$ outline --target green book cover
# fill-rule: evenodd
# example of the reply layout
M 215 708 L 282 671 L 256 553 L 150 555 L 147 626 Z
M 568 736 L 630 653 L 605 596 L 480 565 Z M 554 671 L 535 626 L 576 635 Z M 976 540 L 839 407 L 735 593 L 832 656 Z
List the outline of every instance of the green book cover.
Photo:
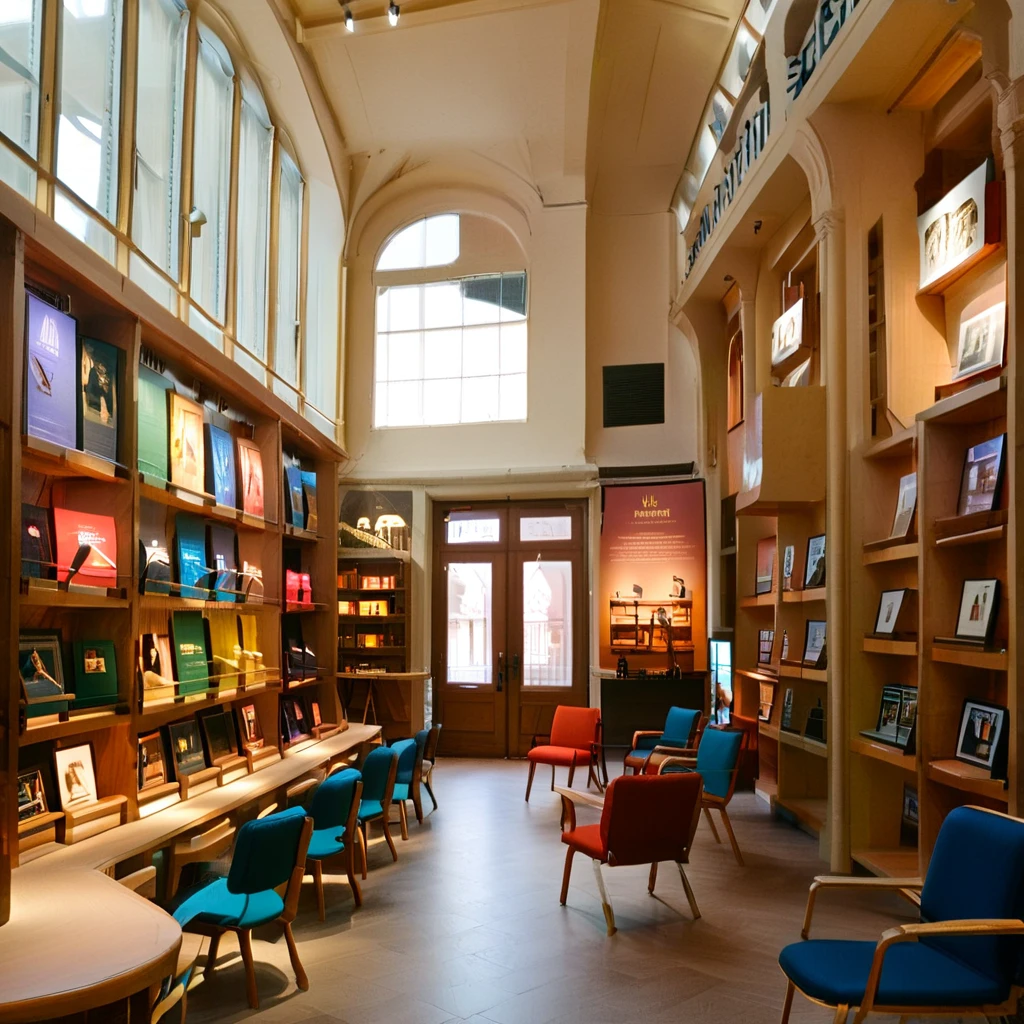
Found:
M 149 367 L 140 364 L 138 384 L 138 468 L 140 472 L 164 480 L 169 479 L 168 403 L 167 394 L 173 387 L 172 382 Z
M 198 611 L 173 611 L 171 619 L 171 634 L 175 676 L 178 682 L 178 696 L 184 696 L 205 690 L 209 685 L 209 669 L 205 626 L 202 613 Z
M 115 645 L 110 639 L 89 641 L 75 641 L 72 645 L 74 670 L 74 708 L 98 707 L 118 703 L 118 678 Z

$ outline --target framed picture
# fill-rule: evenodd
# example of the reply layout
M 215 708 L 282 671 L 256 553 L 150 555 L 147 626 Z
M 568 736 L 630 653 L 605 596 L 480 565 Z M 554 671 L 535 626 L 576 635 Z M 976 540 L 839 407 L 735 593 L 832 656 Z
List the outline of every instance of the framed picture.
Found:
M 985 246 L 985 196 L 989 173 L 989 163 L 987 159 L 941 199 L 917 219 L 920 253 L 920 288 L 924 289 L 940 279 L 980 251 Z
M 120 386 L 120 350 L 114 346 L 95 339 L 79 337 L 78 423 L 78 440 L 81 449 L 113 462 L 118 460 L 118 394 Z
M 916 508 L 917 492 L 917 476 L 915 471 L 900 478 L 898 498 L 894 516 L 890 539 L 902 538 L 907 537 L 910 532 Z
M 1001 302 L 969 318 L 960 322 L 957 364 L 954 370 L 952 379 L 956 381 L 1001 365 L 1003 360 L 1006 320 L 1006 302 Z
M 209 711 L 199 713 L 198 718 L 206 751 L 210 764 L 216 764 L 221 761 L 234 757 L 238 754 L 238 740 L 233 718 L 229 710 L 213 709 Z
M 301 700 L 294 697 L 281 698 L 282 733 L 286 742 L 290 744 L 310 737 L 312 724 Z
M 318 701 L 312 701 L 311 706 L 313 724 L 314 728 L 319 728 L 322 724 L 321 712 Z
M 774 635 L 774 630 L 768 629 L 763 629 L 759 631 L 759 646 L 757 663 L 760 665 L 767 665 L 771 664 Z
M 793 701 L 793 688 L 787 688 L 785 692 L 780 724 L 781 729 L 792 732 L 797 730 L 792 729 Z
M 771 367 L 777 366 L 796 353 L 802 344 L 804 302 L 801 297 L 773 323 L 771 339 Z
M 783 588 L 788 591 L 792 589 L 792 579 L 795 557 L 795 549 L 794 545 L 787 545 L 784 550 L 783 567 Z
M 238 461 L 238 494 L 241 500 L 243 513 L 262 519 L 264 515 L 264 477 L 261 450 L 255 442 L 244 438 L 236 438 Z
M 960 485 L 957 514 L 961 516 L 979 512 L 990 511 L 998 505 L 1001 492 L 1005 459 L 1006 433 L 967 449 Z
M 76 708 L 97 707 L 116 703 L 118 699 L 118 676 L 115 643 L 110 640 L 88 640 L 72 642 L 72 657 L 74 669 L 74 696 Z
M 198 494 L 205 494 L 205 456 L 202 406 L 172 390 L 170 394 L 170 469 L 171 483 Z
M 825 534 L 813 536 L 808 539 L 804 585 L 805 589 L 825 586 L 826 578 L 826 539 Z
M 99 799 L 95 777 L 93 751 L 90 742 L 74 746 L 54 751 L 55 774 L 57 778 L 59 798 L 63 811 L 94 803 Z
M 919 818 L 918 792 L 915 787 L 905 782 L 903 787 L 902 810 L 900 832 L 900 845 L 916 848 L 918 844 Z
M 63 700 L 65 696 L 65 680 L 63 668 L 63 650 L 62 637 L 60 631 L 22 631 L 19 635 L 19 672 L 22 689 L 29 704 Z
M 824 667 L 820 664 L 825 653 L 826 641 L 826 622 L 822 620 L 808 620 L 806 624 L 803 663 L 810 667 Z
M 41 770 L 37 769 L 26 772 L 19 773 L 17 780 L 18 798 L 18 821 L 22 822 L 48 812 Z
M 171 752 L 177 777 L 190 775 L 205 768 L 206 764 L 202 742 L 197 724 L 193 718 L 182 722 L 171 723 L 168 727 Z
M 985 645 L 990 642 L 995 625 L 1000 586 L 999 579 L 964 580 L 955 638 Z
M 963 706 L 955 756 L 958 760 L 981 767 L 998 776 L 1003 766 L 1007 736 L 1007 708 L 967 698 Z
M 769 593 L 773 590 L 774 574 L 774 567 L 777 543 L 776 537 L 770 537 L 759 540 L 757 544 L 755 594 L 759 595 Z
M 896 631 L 900 612 L 909 591 L 905 589 L 891 590 L 882 592 L 876 617 L 874 632 L 880 635 L 893 635 Z
M 776 683 L 763 681 L 759 683 L 759 720 L 767 722 L 770 720 L 775 697 Z
M 163 738 L 159 730 L 138 737 L 138 751 L 137 784 L 140 793 L 168 782 L 167 762 L 165 758 Z
M 244 748 L 252 751 L 260 749 L 264 746 L 264 740 L 255 705 L 251 704 L 239 707 L 239 715 L 242 726 L 243 744 Z

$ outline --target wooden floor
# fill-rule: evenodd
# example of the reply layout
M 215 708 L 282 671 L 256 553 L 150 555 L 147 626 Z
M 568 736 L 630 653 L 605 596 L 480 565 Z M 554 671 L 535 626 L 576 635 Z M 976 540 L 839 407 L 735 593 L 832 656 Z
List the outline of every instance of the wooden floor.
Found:
M 439 1024 L 462 1021 L 484 1024 L 679 1022 L 709 1024 L 778 1022 L 785 985 L 776 960 L 781 945 L 797 939 L 809 880 L 826 866 L 817 860 L 817 842 L 796 829 L 772 820 L 764 803 L 747 793 L 734 798 L 732 819 L 748 865 L 737 867 L 727 846 L 717 846 L 702 821 L 689 873 L 704 918 L 693 923 L 675 869 L 661 871 L 656 899 L 646 894 L 646 868 L 606 869 L 605 876 L 620 931 L 607 938 L 590 862 L 577 856 L 567 907 L 557 904 L 565 849 L 559 841 L 559 800 L 548 790 L 546 770 L 539 771 L 529 806 L 524 802 L 525 762 L 442 760 L 434 773 L 439 806 L 420 827 L 411 821 L 409 842 L 398 841 L 399 861 L 394 865 L 384 844 L 372 845 L 363 908 L 355 913 L 346 882 L 330 876 L 327 923 L 318 923 L 312 886 L 308 883 L 295 931 L 311 988 L 297 992 L 283 941 L 273 928 L 258 932 L 254 946 L 262 1008 L 257 1014 L 245 1005 L 243 972 L 234 940 L 224 937 L 215 974 L 190 993 L 188 1020 L 195 1023 L 245 1020 L 323 1024 Z M 875 939 L 905 911 L 883 896 L 865 904 L 830 895 L 819 900 L 814 934 Z M 832 1014 L 797 997 L 791 1019 L 796 1024 L 832 1021 Z M 596 812 L 582 811 L 580 821 L 596 820 Z

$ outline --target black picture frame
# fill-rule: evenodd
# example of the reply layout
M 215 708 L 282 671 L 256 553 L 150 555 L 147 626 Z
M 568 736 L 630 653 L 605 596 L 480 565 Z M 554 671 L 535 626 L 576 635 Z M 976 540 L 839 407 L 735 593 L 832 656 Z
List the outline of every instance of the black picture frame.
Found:
M 818 620 L 808 619 L 805 624 L 805 639 L 802 663 L 805 667 L 818 668 L 824 667 L 821 662 L 826 658 L 827 628 L 827 620 Z M 816 642 L 819 629 L 821 636 L 821 646 L 812 646 L 812 640 Z
M 42 772 L 41 768 L 36 767 L 18 772 L 17 779 L 18 809 L 18 818 L 19 824 L 49 812 Z
M 287 744 L 292 744 L 312 737 L 312 717 L 305 705 L 304 701 L 297 696 L 281 697 L 280 703 L 281 723 L 282 736 Z
M 987 647 L 991 644 L 998 617 L 1001 586 L 998 578 L 986 578 L 982 579 L 965 579 L 963 583 L 954 640 Z M 979 633 L 969 632 L 964 628 L 964 624 L 977 620 L 982 625 Z M 991 602 L 986 600 L 991 593 Z
M 758 652 L 757 665 L 770 665 L 772 660 L 774 637 L 774 629 L 761 629 L 758 635 Z
M 213 765 L 237 756 L 239 752 L 239 740 L 234 717 L 228 709 L 215 708 L 199 712 L 197 716 L 208 763 Z
M 910 592 L 910 588 L 896 588 L 891 590 L 883 590 L 880 596 L 878 609 L 876 615 L 874 630 L 875 636 L 894 636 L 902 607 Z
M 917 788 L 908 783 L 904 782 L 903 789 L 900 834 L 900 845 L 916 849 L 918 845 L 919 823 L 919 805 Z
M 169 782 L 169 773 L 166 748 L 163 735 L 160 730 L 138 735 L 137 788 L 139 794 Z M 148 770 L 154 767 L 159 768 L 154 773 Z
M 968 448 L 965 453 L 957 505 L 957 516 L 991 511 L 999 505 L 1005 470 L 1007 435 L 1003 433 L 994 438 Z
M 826 535 L 823 533 L 808 537 L 804 577 L 804 589 L 811 589 L 825 586 L 826 580 Z
M 206 757 L 198 724 L 193 717 L 177 722 L 170 723 L 167 728 L 170 751 L 176 777 L 180 778 L 201 771 L 207 767 Z
M 959 761 L 988 770 L 992 778 L 1006 778 L 1009 726 L 1009 712 L 1006 707 L 967 697 L 963 704 L 957 738 L 955 758 Z

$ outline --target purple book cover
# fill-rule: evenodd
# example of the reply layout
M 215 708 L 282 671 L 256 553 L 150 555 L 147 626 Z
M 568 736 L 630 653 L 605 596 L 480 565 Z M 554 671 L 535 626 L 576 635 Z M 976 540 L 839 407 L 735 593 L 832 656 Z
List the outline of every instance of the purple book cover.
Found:
M 74 449 L 77 441 L 76 416 L 76 321 L 30 293 L 26 293 L 26 433 L 61 446 Z

